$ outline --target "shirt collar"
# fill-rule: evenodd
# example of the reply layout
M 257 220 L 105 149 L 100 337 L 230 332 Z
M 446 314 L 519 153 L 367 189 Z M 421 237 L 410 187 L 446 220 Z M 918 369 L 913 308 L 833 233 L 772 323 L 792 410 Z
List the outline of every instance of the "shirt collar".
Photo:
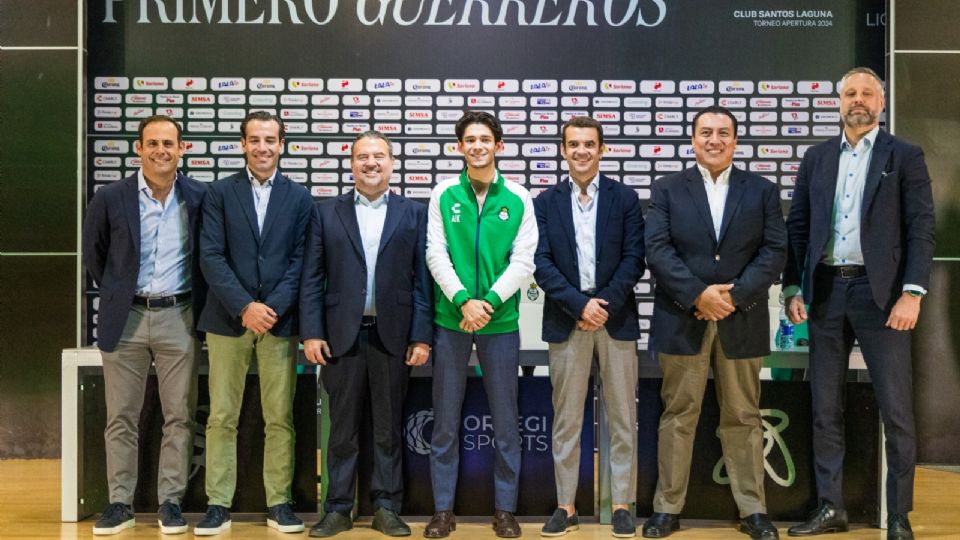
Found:
M 387 203 L 390 192 L 389 188 L 379 197 L 372 201 L 368 199 L 361 193 L 355 189 L 354 192 L 354 203 L 376 209 Z
M 879 133 L 879 124 L 865 134 L 861 141 L 866 141 L 868 148 L 872 148 Z M 840 145 L 841 151 L 847 149 L 853 150 L 856 148 L 848 142 L 845 131 L 842 131 L 841 146 Z
M 254 175 L 251 170 L 247 166 L 246 170 L 249 180 L 255 189 L 256 188 L 261 186 L 264 187 L 272 187 L 273 182 L 276 177 L 278 171 L 275 171 L 271 178 L 262 184 L 260 182 Z
M 733 167 L 732 162 L 717 178 L 716 185 L 729 184 L 729 177 Z M 697 162 L 697 167 L 705 183 L 714 184 L 711 173 L 705 168 L 698 163 Z
M 146 194 L 152 198 L 155 198 L 147 183 L 142 167 L 138 171 L 138 191 L 142 192 Z M 170 193 L 175 193 L 177 185 L 177 178 L 175 174 L 173 188 Z
M 599 188 L 599 173 L 593 177 L 593 178 L 587 186 L 587 191 L 588 195 L 592 196 L 596 194 Z M 571 190 L 575 196 L 579 196 L 581 192 L 581 189 L 578 183 L 573 180 L 572 176 L 570 176 L 569 181 L 571 185 Z

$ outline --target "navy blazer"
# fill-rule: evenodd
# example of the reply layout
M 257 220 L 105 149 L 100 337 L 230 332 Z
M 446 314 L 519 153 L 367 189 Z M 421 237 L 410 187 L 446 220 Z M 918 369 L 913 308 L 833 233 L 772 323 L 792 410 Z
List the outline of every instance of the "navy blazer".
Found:
M 200 264 L 209 286 L 207 303 L 200 317 L 199 327 L 204 331 L 226 336 L 240 336 L 245 332 L 240 315 L 243 308 L 253 301 L 265 303 L 277 313 L 278 320 L 269 332 L 275 336 L 290 337 L 297 332 L 296 311 L 305 235 L 313 200 L 307 189 L 281 174 L 275 175 L 262 233 L 259 229 L 249 177 L 245 170 L 212 183 L 203 205 L 203 217 L 200 239 Z
M 124 329 L 136 290 L 139 272 L 140 246 L 140 221 L 138 175 L 134 174 L 122 180 L 104 186 L 97 191 L 88 206 L 83 226 L 82 245 L 83 259 L 88 271 L 100 288 L 97 331 L 97 344 L 102 351 L 111 352 L 115 350 Z M 198 245 L 201 205 L 207 185 L 178 173 L 175 183 L 176 195 L 185 203 L 188 214 L 188 227 L 192 256 L 192 303 L 195 321 L 202 308 L 206 293 L 204 280 L 199 266 Z
M 633 190 L 600 174 L 598 193 L 596 229 L 596 261 L 595 276 L 597 292 L 595 296 L 608 302 L 606 309 L 609 315 L 605 328 L 611 337 L 618 340 L 637 340 L 640 336 L 634 287 L 644 271 L 643 217 L 637 193 Z M 545 294 L 542 328 L 542 340 L 554 343 L 567 341 L 590 298 L 581 292 L 578 257 L 571 199 L 571 182 L 570 178 L 543 192 L 534 199 L 534 206 L 539 232 L 539 241 L 535 256 L 535 279 Z
M 300 299 L 300 340 L 316 338 L 327 340 L 333 357 L 341 356 L 348 352 L 355 342 L 360 329 L 365 303 L 368 271 L 355 208 L 354 193 L 349 193 L 317 204 L 313 211 L 305 250 Z M 433 330 L 433 283 L 425 262 L 427 210 L 425 205 L 391 193 L 387 202 L 387 211 L 380 241 L 375 270 L 375 296 L 378 336 L 388 352 L 395 356 L 404 356 L 408 344 L 415 342 L 432 344 Z
M 874 301 L 880 309 L 889 310 L 900 295 L 904 284 L 912 284 L 928 288 L 934 248 L 934 216 L 931 182 L 921 149 L 880 130 L 875 141 L 864 187 L 860 219 L 860 235 L 861 247 Z M 832 228 L 833 208 L 839 164 L 841 137 L 837 136 L 807 150 L 801 163 L 788 216 L 789 244 L 788 264 L 784 276 L 784 286 L 801 285 L 806 303 L 812 303 L 812 273 L 817 264 L 824 259 Z
M 734 284 L 730 292 L 736 307 L 735 312 L 718 322 L 719 339 L 728 358 L 752 358 L 769 354 L 769 316 L 767 307 L 768 289 L 779 277 L 786 260 L 786 231 L 780 205 L 777 185 L 757 175 L 733 167 L 718 241 L 714 228 L 703 179 L 697 167 L 693 166 L 684 171 L 662 178 L 654 183 L 646 221 L 646 244 L 647 262 L 656 282 L 651 342 L 651 349 L 669 354 L 692 355 L 700 351 L 707 323 L 695 318 L 695 299 L 711 284 Z

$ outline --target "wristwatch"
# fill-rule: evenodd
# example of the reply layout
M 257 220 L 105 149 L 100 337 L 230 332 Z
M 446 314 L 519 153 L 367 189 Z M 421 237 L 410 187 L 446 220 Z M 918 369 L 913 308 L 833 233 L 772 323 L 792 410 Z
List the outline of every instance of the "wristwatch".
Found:
M 904 291 L 911 296 L 921 298 L 924 296 L 924 293 L 920 291 L 916 290 L 906 290 L 908 291 Z

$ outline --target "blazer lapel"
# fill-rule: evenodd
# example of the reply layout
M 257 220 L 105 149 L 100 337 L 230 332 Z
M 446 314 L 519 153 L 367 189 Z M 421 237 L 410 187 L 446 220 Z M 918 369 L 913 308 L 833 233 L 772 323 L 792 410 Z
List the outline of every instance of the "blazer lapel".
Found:
M 720 232 L 718 236 L 718 245 L 723 239 L 726 231 L 740 203 L 744 190 L 744 182 L 745 178 L 740 170 L 732 167 L 729 179 L 729 187 L 722 218 Z
M 555 201 L 565 235 L 569 243 L 570 249 L 575 261 L 577 252 L 576 243 L 576 234 L 573 220 L 571 196 L 573 180 L 568 177 L 566 182 L 557 187 L 560 196 L 555 198 Z
M 694 206 L 702 221 L 705 226 L 711 240 L 715 247 L 717 240 L 717 236 L 714 228 L 713 221 L 705 189 L 703 185 L 703 179 L 698 168 L 694 165 L 686 170 L 685 174 L 687 181 L 687 188 Z
M 289 194 L 292 182 L 277 172 L 274 177 L 267 209 L 261 234 L 261 238 L 266 238 L 272 225 L 280 218 L 281 211 L 285 206 L 285 199 Z
M 360 235 L 359 228 L 354 202 L 354 191 L 339 196 L 336 205 L 336 212 L 352 245 L 360 259 L 365 262 L 365 256 Z
M 138 175 L 134 174 L 126 179 L 124 188 L 122 191 L 122 200 L 124 213 L 134 245 L 135 252 L 139 258 L 141 243 L 140 217 L 139 200 Z
M 394 194 L 390 194 L 387 203 L 387 209 L 383 228 L 381 232 L 378 254 L 382 253 L 392 235 L 395 231 L 403 216 L 406 207 L 404 199 Z
M 880 130 L 876 138 L 865 182 L 862 202 L 861 203 L 861 217 L 866 214 L 870 207 L 878 190 L 880 182 L 887 171 L 882 171 L 889 160 L 892 150 L 892 138 L 887 135 L 885 131 Z
M 253 196 L 252 187 L 245 171 L 236 175 L 233 187 L 236 196 L 244 213 L 248 219 L 248 223 L 259 246 L 261 242 L 261 235 L 258 224 Z
M 613 203 L 612 199 L 613 195 L 611 180 L 600 174 L 598 189 L 598 194 L 600 194 L 597 210 L 597 218 L 595 230 L 595 261 L 601 260 L 601 246 L 605 243 L 600 240 L 604 238 L 604 234 Z
M 839 168 L 840 146 L 842 139 L 840 136 L 831 141 L 826 158 L 821 166 L 821 170 L 816 172 L 814 178 L 822 178 L 823 184 L 815 187 L 811 185 L 811 192 L 818 192 L 821 207 L 831 209 L 827 215 L 832 219 L 834 212 L 834 206 Z M 822 225 L 829 230 L 830 223 Z

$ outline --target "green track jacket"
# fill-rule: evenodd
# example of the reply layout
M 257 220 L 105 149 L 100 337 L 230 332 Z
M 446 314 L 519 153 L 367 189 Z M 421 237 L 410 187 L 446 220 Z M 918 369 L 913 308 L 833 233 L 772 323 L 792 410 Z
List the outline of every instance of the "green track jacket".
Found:
M 465 170 L 458 177 L 441 182 L 432 191 L 429 207 L 427 247 L 427 264 L 437 284 L 435 323 L 443 328 L 458 331 L 462 316 L 459 306 L 470 299 L 482 299 L 491 304 L 495 309 L 490 322 L 477 334 L 494 334 L 518 331 L 520 287 L 532 278 L 538 233 L 531 196 L 527 190 L 513 182 L 505 180 L 499 172 L 490 186 L 482 209 L 478 208 L 476 197 Z

